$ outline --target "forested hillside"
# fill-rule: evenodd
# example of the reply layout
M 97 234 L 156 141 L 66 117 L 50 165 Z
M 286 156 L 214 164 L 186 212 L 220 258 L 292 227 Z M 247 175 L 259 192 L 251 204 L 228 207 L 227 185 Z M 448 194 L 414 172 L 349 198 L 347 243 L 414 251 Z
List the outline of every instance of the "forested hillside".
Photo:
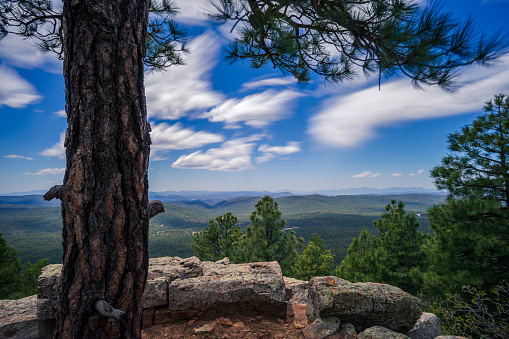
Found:
M 443 201 L 444 196 L 440 195 L 412 194 L 402 195 L 372 196 L 368 195 L 328 197 L 319 195 L 301 196 L 289 196 L 277 198 L 283 217 L 287 222 L 287 228 L 293 229 L 298 237 L 303 237 L 307 242 L 315 232 L 324 239 L 324 247 L 332 251 L 335 256 L 334 264 L 338 266 L 353 238 L 357 236 L 363 227 L 372 232 L 376 232 L 373 222 L 383 213 L 385 206 L 393 199 L 400 200 L 405 203 L 409 212 L 422 213 L 429 207 Z M 238 217 L 242 230 L 249 224 L 249 216 L 260 197 L 233 198 L 216 204 L 208 204 L 200 200 L 183 202 L 165 203 L 166 212 L 151 219 L 149 244 L 151 257 L 171 255 L 186 257 L 194 254 L 191 247 L 193 232 L 204 230 L 207 226 L 209 220 L 229 212 Z M 50 263 L 60 263 L 62 252 L 61 241 L 61 213 L 59 207 L 45 207 L 37 195 L 28 197 L 1 197 L 10 204 L 0 205 L 0 229 L 8 243 L 19 251 L 18 258 L 23 262 L 27 261 L 34 262 L 43 258 L 49 258 Z M 421 231 L 428 232 L 426 216 L 422 216 L 418 219 L 423 227 Z

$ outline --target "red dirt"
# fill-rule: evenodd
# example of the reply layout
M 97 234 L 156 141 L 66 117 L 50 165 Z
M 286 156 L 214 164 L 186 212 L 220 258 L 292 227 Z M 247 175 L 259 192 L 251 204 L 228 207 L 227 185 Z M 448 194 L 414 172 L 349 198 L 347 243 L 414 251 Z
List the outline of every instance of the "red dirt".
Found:
M 274 317 L 260 316 L 247 316 L 240 315 L 229 317 L 222 317 L 211 320 L 197 319 L 154 325 L 142 331 L 142 339 L 157 339 L 161 338 L 182 339 L 192 338 L 243 339 L 252 339 L 256 338 L 269 339 L 300 339 L 304 338 L 302 329 L 303 325 L 284 319 Z M 200 333 L 197 329 L 209 324 L 208 329 L 203 328 L 204 332 Z

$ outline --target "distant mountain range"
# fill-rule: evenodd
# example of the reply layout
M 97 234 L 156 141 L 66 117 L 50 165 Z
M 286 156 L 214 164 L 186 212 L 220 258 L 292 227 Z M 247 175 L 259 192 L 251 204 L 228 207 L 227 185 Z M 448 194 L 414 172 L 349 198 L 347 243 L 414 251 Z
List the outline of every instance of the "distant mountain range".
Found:
M 260 197 L 269 195 L 275 198 L 294 196 L 319 195 L 326 196 L 355 195 L 380 195 L 403 194 L 429 194 L 444 195 L 445 192 L 434 189 L 429 189 L 417 187 L 398 187 L 379 189 L 364 187 L 362 188 L 354 188 L 333 190 L 299 191 L 285 190 L 276 192 L 264 191 L 177 191 L 149 192 L 149 199 L 154 200 L 159 200 L 163 202 L 179 202 L 200 201 L 209 204 L 213 204 L 243 197 Z M 43 201 L 42 195 L 47 191 L 41 190 L 26 192 L 16 192 L 5 194 L 0 194 L 0 204 L 21 204 L 51 206 L 59 206 L 57 199 L 50 202 Z

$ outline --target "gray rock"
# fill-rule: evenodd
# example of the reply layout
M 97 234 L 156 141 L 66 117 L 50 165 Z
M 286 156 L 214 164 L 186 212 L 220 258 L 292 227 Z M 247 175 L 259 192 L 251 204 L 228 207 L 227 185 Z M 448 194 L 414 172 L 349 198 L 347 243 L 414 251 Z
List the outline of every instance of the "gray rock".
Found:
M 440 336 L 433 338 L 436 339 L 468 339 L 470 338 L 460 336 L 448 335 L 444 336 Z
M 413 339 L 432 339 L 442 335 L 441 327 L 440 326 L 440 322 L 436 315 L 432 313 L 422 313 L 421 317 L 420 317 L 415 325 L 406 335 Z
M 326 338 L 338 332 L 340 328 L 341 323 L 339 319 L 334 317 L 324 318 L 325 319 L 319 318 L 315 320 L 315 321 L 304 328 L 303 332 L 306 339 L 321 339 Z
M 0 300 L 0 338 L 19 339 L 35 339 L 39 338 L 38 326 L 36 314 L 37 306 L 37 295 L 16 300 Z
M 192 257 L 184 259 L 177 257 L 162 257 L 160 258 L 153 258 L 149 259 L 149 265 L 148 278 L 149 280 L 161 277 L 167 278 L 169 283 L 177 279 L 183 279 L 201 276 L 203 273 L 201 262 L 197 257 Z
M 403 334 L 392 331 L 391 330 L 381 326 L 375 326 L 370 328 L 369 328 L 362 332 L 357 335 L 357 339 L 409 339 L 409 337 Z
M 370 283 L 352 283 L 336 277 L 315 277 L 310 280 L 308 292 L 308 315 L 311 321 L 321 317 L 335 316 L 339 318 L 342 323 L 351 323 L 361 330 L 375 326 L 382 326 L 397 332 L 405 333 L 412 329 L 422 313 L 419 300 L 411 295 L 396 287 L 384 284 Z
M 284 277 L 285 289 L 286 296 L 287 300 L 291 300 L 294 296 L 297 293 L 306 291 L 305 295 L 307 296 L 307 290 L 309 282 L 292 278 Z M 303 293 L 300 294 L 303 295 Z
M 143 297 L 143 308 L 149 308 L 157 306 L 168 305 L 168 298 L 167 294 L 168 284 L 167 278 L 164 277 L 154 278 L 155 279 L 148 280 L 144 290 Z
M 230 261 L 228 257 L 226 257 L 224 258 L 219 260 L 215 262 L 216 264 L 229 265 L 230 263 Z
M 341 339 L 355 339 L 357 338 L 357 334 L 354 326 L 350 323 L 345 323 L 347 324 L 342 324 L 338 333 L 338 337 Z
M 212 271 L 203 270 L 211 273 L 200 277 L 174 280 L 169 286 L 169 308 L 172 319 L 188 319 L 201 314 L 209 317 L 234 314 L 267 314 L 285 316 L 286 308 L 283 279 L 280 267 L 276 261 L 233 265 L 226 265 L 210 264 L 221 266 Z

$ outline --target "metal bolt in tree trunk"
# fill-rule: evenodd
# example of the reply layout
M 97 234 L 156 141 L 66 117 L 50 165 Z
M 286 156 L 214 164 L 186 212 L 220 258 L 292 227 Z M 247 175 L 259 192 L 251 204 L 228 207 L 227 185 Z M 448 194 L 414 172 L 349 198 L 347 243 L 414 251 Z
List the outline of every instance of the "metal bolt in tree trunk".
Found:
M 141 300 L 148 269 L 148 227 L 149 223 L 147 174 L 150 138 L 146 114 L 144 87 L 144 59 L 149 0 L 72 0 L 65 0 L 63 11 L 65 99 L 68 124 L 66 139 L 66 170 L 63 185 L 59 195 L 62 201 L 63 231 L 63 270 L 55 338 L 135 338 L 141 336 L 142 314 Z M 126 313 L 115 321 L 101 315 L 93 306 L 99 299 Z

